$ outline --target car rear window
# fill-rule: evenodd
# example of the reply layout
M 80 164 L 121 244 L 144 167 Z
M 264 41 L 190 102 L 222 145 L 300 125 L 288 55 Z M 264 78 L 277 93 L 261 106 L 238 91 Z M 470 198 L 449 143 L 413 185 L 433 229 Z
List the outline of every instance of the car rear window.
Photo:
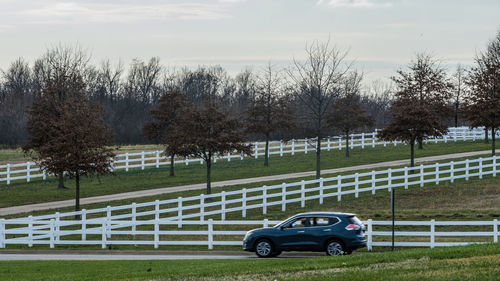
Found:
M 349 218 L 348 216 L 348 221 L 352 224 L 362 225 L 362 222 L 355 216 L 350 216 Z

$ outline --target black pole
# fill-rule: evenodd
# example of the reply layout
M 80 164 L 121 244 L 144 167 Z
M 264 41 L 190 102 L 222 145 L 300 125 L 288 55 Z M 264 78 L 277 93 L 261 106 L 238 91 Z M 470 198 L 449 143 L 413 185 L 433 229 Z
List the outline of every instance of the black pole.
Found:
M 395 217 L 395 200 L 394 195 L 395 197 L 395 192 L 394 188 L 391 188 L 391 205 L 392 223 L 392 251 L 394 251 L 394 247 L 395 241 L 394 242 Z

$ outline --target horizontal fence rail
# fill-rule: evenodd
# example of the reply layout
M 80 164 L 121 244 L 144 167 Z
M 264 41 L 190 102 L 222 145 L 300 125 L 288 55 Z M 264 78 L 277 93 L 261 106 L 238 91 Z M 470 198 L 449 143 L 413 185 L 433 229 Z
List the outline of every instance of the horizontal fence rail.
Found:
M 179 222 L 161 219 L 134 221 L 96 219 L 72 221 L 63 221 L 11 220 L 0 219 L 0 248 L 4 248 L 8 245 L 48 245 L 51 249 L 58 245 L 99 245 L 103 248 L 112 245 L 149 245 L 155 248 L 165 245 L 198 245 L 207 246 L 210 250 L 216 245 L 229 245 L 242 246 L 243 237 L 249 229 L 257 227 L 266 227 L 274 225 L 279 221 L 260 220 L 218 221 L 211 219 L 200 221 L 182 221 L 185 230 L 176 229 Z M 397 229 L 394 234 L 397 239 L 394 246 L 401 247 L 431 247 L 465 245 L 475 243 L 497 243 L 499 235 L 498 228 L 499 224 L 498 220 L 487 221 L 395 221 Z M 370 219 L 365 222 L 365 235 L 367 239 L 367 247 L 370 251 L 375 247 L 392 246 L 387 237 L 391 236 L 392 232 L 388 231 L 391 221 L 379 221 Z
M 150 167 L 158 168 L 165 165 L 170 165 L 170 159 L 160 151 L 143 152 L 137 153 L 128 153 L 116 155 L 111 164 L 112 170 L 124 170 L 128 172 L 131 169 L 139 169 L 143 170 Z M 39 179 L 46 180 L 48 176 L 35 162 L 27 162 L 26 163 L 10 164 L 0 165 L 0 181 L 10 185 L 12 181 L 21 180 L 25 180 L 29 182 L 33 179 Z M 286 142 L 282 141 L 271 141 L 268 150 L 270 155 L 295 155 L 295 153 L 306 153 L 316 150 L 316 144 L 315 139 L 299 139 Z M 449 128 L 449 133 L 441 138 L 437 138 L 425 139 L 425 143 L 437 143 L 439 142 L 477 140 L 485 138 L 485 130 L 480 128 L 470 129 L 467 127 L 458 127 L 456 128 Z M 404 143 L 399 141 L 389 142 L 383 141 L 377 138 L 377 131 L 371 133 L 351 134 L 349 144 L 350 148 L 361 147 L 359 148 L 393 145 L 395 146 Z M 322 141 L 321 150 L 345 149 L 345 138 L 339 136 L 326 138 Z M 176 157 L 174 164 L 188 165 L 192 163 L 204 164 L 203 159 L 194 157 L 188 157 L 184 158 Z M 244 160 L 244 155 L 237 153 L 228 153 L 224 155 L 215 155 L 214 162 L 223 160 L 228 161 L 235 159 Z M 265 155 L 265 142 L 255 142 L 252 155 L 256 159 L 260 156 Z
M 228 213 L 240 213 L 244 219 L 249 211 L 261 211 L 263 215 L 267 214 L 269 208 L 277 208 L 284 212 L 290 204 L 298 204 L 302 207 L 314 200 L 322 204 L 327 200 L 341 201 L 344 196 L 358 197 L 360 193 L 369 193 L 373 195 L 377 192 L 388 191 L 392 188 L 422 187 L 426 184 L 435 185 L 445 181 L 453 182 L 458 179 L 468 180 L 472 177 L 482 178 L 487 175 L 495 177 L 498 171 L 500 156 L 422 165 L 411 168 L 407 167 L 394 169 L 374 170 L 368 172 L 351 174 L 311 180 L 303 180 L 289 183 L 228 191 L 224 191 L 208 195 L 202 194 L 194 196 L 115 206 L 77 211 L 25 217 L 17 220 L 26 220 L 43 221 L 53 220 L 57 222 L 70 219 L 76 216 L 80 216 L 84 219 L 103 219 L 110 221 L 128 219 L 132 221 L 150 219 L 164 219 L 177 221 L 177 225 L 181 229 L 183 220 L 192 219 L 197 219 L 201 221 L 217 216 L 224 222 Z

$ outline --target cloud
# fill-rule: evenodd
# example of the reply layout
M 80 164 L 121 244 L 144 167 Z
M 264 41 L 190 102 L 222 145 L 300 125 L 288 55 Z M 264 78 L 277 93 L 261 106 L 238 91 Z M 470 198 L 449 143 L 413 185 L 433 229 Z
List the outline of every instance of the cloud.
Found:
M 182 20 L 216 20 L 231 17 L 225 4 L 180 3 L 162 4 L 116 4 L 94 3 L 59 2 L 37 8 L 26 10 L 21 12 L 22 15 L 29 16 L 32 22 L 41 23 L 51 23 L 56 24 L 88 22 L 126 22 L 150 20 L 181 19 Z
M 387 7 L 391 7 L 393 3 L 387 2 L 382 2 L 375 0 L 318 0 L 317 5 L 326 5 L 337 8 L 366 8 Z

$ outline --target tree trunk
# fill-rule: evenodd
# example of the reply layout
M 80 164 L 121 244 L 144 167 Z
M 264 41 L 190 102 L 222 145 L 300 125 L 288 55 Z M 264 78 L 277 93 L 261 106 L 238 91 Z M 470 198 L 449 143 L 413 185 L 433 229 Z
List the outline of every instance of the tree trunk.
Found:
M 266 167 L 270 164 L 268 163 L 269 159 L 269 134 L 267 131 L 266 136 L 265 153 L 264 162 L 264 166 L 266 166 Z
M 174 160 L 175 155 L 171 155 L 170 160 L 170 174 L 168 175 L 173 176 L 174 176 L 174 164 L 175 158 Z
M 492 138 L 492 156 L 495 156 L 496 152 L 495 142 L 496 138 L 495 133 L 495 127 L 492 127 L 491 140 Z
M 485 139 L 484 143 L 487 143 L 485 144 L 489 143 L 488 136 L 488 129 L 486 126 L 484 130 Z
M 316 179 L 318 179 L 321 177 L 320 156 L 321 158 L 321 139 L 319 135 L 318 135 L 317 139 L 316 156 Z
M 206 190 L 206 194 L 211 194 L 211 155 L 210 155 L 206 162 L 207 164 L 207 177 Z
M 346 157 L 349 157 L 349 130 L 347 130 L 345 131 L 346 135 Z
M 80 181 L 79 174 L 77 171 L 75 178 L 75 185 L 76 189 L 75 190 L 75 210 L 76 212 L 80 211 Z M 75 220 L 80 220 L 81 218 L 81 216 L 77 214 L 75 216 Z
M 457 101 L 455 104 L 455 117 L 454 124 L 455 122 L 455 127 L 458 127 L 458 116 L 459 108 L 459 104 Z
M 415 141 L 413 138 L 410 142 L 410 147 L 411 151 L 410 156 L 410 167 L 414 167 L 414 149 Z
M 423 138 L 418 137 L 417 139 L 418 143 L 418 148 L 419 150 L 423 149 Z
M 58 189 L 67 189 L 64 185 L 64 173 L 62 172 L 58 174 Z

